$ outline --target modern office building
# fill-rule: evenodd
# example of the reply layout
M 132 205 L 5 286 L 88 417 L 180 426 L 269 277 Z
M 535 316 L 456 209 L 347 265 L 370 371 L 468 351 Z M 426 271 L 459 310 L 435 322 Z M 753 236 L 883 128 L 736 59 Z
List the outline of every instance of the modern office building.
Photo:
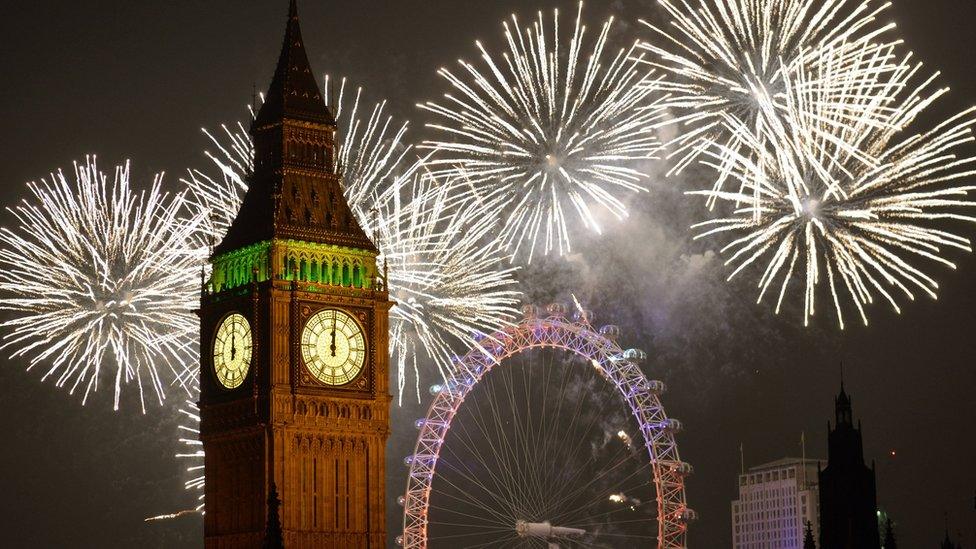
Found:
M 802 549 L 807 522 L 811 524 L 815 533 L 819 528 L 818 461 L 811 459 L 787 458 L 754 467 L 739 476 L 739 498 L 731 503 L 733 549 Z

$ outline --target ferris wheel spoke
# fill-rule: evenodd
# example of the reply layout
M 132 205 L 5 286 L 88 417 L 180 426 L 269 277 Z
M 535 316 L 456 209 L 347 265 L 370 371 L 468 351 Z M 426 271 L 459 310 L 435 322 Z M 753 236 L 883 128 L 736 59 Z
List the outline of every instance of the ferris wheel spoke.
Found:
M 572 527 L 591 526 L 605 524 L 605 522 L 596 520 L 602 517 L 606 517 L 614 514 L 630 510 L 633 512 L 638 509 L 650 506 L 656 506 L 656 500 L 647 500 L 635 505 L 623 505 L 605 512 L 587 516 L 586 518 L 587 522 L 569 521 L 559 518 L 554 518 L 554 520 Z M 613 524 L 635 523 L 653 521 L 658 518 L 655 510 L 655 515 L 638 519 L 626 520 L 615 520 Z
M 521 438 L 523 454 L 523 466 L 525 467 L 527 480 L 524 492 L 533 500 L 535 509 L 541 509 L 545 495 L 540 485 L 541 481 L 540 460 L 537 450 L 538 439 L 535 431 L 532 427 L 533 411 L 533 405 L 529 379 L 539 368 L 545 369 L 548 363 L 537 365 L 537 353 L 532 353 L 529 357 L 529 364 L 519 368 L 521 372 L 521 391 L 524 398 L 524 410 L 520 410 L 516 407 L 514 387 L 511 388 L 511 403 L 513 411 L 520 420 L 524 418 L 524 428 L 521 433 Z
M 459 526 L 468 529 L 478 529 L 482 531 L 472 533 L 447 535 L 438 537 L 439 540 L 454 538 L 476 536 L 481 536 L 492 533 L 505 533 L 510 532 L 515 528 L 511 527 L 486 526 L 476 523 L 464 523 L 441 521 L 432 521 L 429 523 L 433 525 L 454 526 Z
M 455 483 L 446 478 L 442 478 L 442 482 L 446 482 L 452 488 L 466 497 L 466 499 L 448 492 L 442 492 L 437 495 L 452 499 L 460 503 L 465 503 L 472 505 L 493 515 L 498 519 L 500 523 L 505 524 L 513 519 L 502 514 L 490 505 L 482 503 L 480 499 L 474 497 Z M 435 505 L 431 504 L 430 507 L 438 507 Z
M 491 520 L 483 515 L 476 515 L 469 513 L 463 513 L 458 511 L 453 507 L 434 505 L 430 505 L 430 509 L 447 512 L 451 516 L 457 515 L 470 518 L 476 520 L 480 520 L 483 522 L 462 523 L 452 523 L 444 520 L 430 521 L 430 524 L 447 525 L 459 525 L 468 528 L 475 528 L 495 530 L 495 529 L 507 531 L 512 530 L 511 520 L 507 518 L 503 520 L 501 519 Z M 445 536 L 439 536 L 439 540 Z
M 499 549 L 503 549 L 511 544 L 514 546 L 518 545 L 519 538 L 513 533 L 512 536 L 499 540 L 495 540 L 482 543 L 475 545 L 466 546 L 466 549 L 477 549 L 485 547 L 490 547 L 496 545 Z
M 512 489 L 515 482 L 511 460 L 509 458 L 510 453 L 504 441 L 499 441 L 497 445 L 491 431 L 498 429 L 494 421 L 490 422 L 485 419 L 480 405 L 470 406 L 472 417 L 482 434 L 481 440 L 487 442 L 491 450 L 491 454 L 495 459 L 498 470 L 506 474 L 505 482 L 498 482 L 508 490 L 510 495 L 514 496 Z M 496 467 L 492 467 L 485 459 L 486 453 L 474 443 L 469 434 L 471 454 L 481 461 L 488 473 L 494 476 Z M 484 389 L 490 396 L 493 387 L 486 383 Z M 490 430 L 488 426 L 491 422 L 494 429 Z M 503 453 L 499 446 L 504 447 Z M 496 412 L 492 411 L 493 418 Z M 474 412 L 478 412 L 476 418 Z
M 527 495 L 525 471 L 523 465 L 524 459 L 518 455 L 517 445 L 520 441 L 517 414 L 511 391 L 505 390 L 506 402 L 509 406 L 508 410 L 513 414 L 509 422 L 515 429 L 515 437 L 506 437 L 499 418 L 506 417 L 502 415 L 503 410 L 502 403 L 497 400 L 497 396 L 494 391 L 495 387 L 491 385 L 492 394 L 488 401 L 492 409 L 492 417 L 497 418 L 494 422 L 496 436 L 500 445 L 506 448 L 506 458 L 511 458 L 508 465 L 514 481 L 513 491 L 518 493 L 518 501 L 522 506 L 523 514 L 529 511 L 525 506 L 533 507 L 534 503 Z M 512 368 L 506 368 L 501 373 L 501 384 L 506 385 L 501 389 L 506 389 L 512 385 Z M 515 438 L 515 443 L 510 439 Z
M 450 480 L 445 479 L 442 481 L 447 483 L 467 498 L 462 498 L 458 496 L 454 496 L 448 493 L 443 493 L 444 496 L 449 497 L 463 503 L 468 503 L 495 515 L 501 522 L 505 523 L 510 522 L 510 518 L 495 510 L 497 508 L 489 504 L 489 502 L 462 488 Z M 482 486 L 482 490 L 492 500 L 497 503 L 504 505 L 506 500 L 498 494 Z M 466 481 L 477 483 L 476 480 L 466 475 L 462 475 Z M 450 510 L 454 513 L 462 514 L 458 511 Z
M 567 371 L 560 378 L 560 386 L 557 394 L 560 395 L 556 403 L 556 408 L 552 414 L 551 422 L 545 426 L 547 445 L 547 449 L 553 447 L 553 452 L 547 452 L 544 457 L 547 463 L 560 463 L 555 458 L 559 456 L 560 448 L 565 446 L 564 441 L 559 440 L 557 427 L 559 419 L 562 417 L 562 409 L 563 403 L 572 396 L 566 394 L 567 386 L 571 377 Z M 554 481 L 551 477 L 547 490 L 552 490 Z M 572 423 L 566 431 L 571 433 Z M 568 368 L 564 364 L 563 368 Z
M 559 498 L 551 504 L 556 507 L 568 498 L 568 496 L 561 496 L 568 490 L 572 490 L 572 486 L 576 485 L 577 478 L 584 473 L 595 457 L 591 455 L 589 459 L 581 466 L 576 468 L 572 476 L 560 485 Z M 575 463 L 577 458 L 577 454 L 583 446 L 588 437 L 580 436 L 572 447 L 572 452 L 568 455 L 563 455 L 557 456 L 558 462 L 563 463 Z M 606 409 L 606 402 L 603 401 L 597 413 L 593 413 L 583 433 L 590 433 L 594 426 L 604 416 Z M 570 427 L 575 426 L 581 415 L 582 404 L 584 399 L 580 398 L 575 412 Z
M 500 462 L 493 465 L 488 463 L 484 457 L 487 453 L 479 452 L 477 447 L 472 442 L 465 423 L 461 421 L 459 424 L 467 440 L 461 437 L 461 441 L 469 451 L 469 454 L 473 456 L 480 461 L 488 475 L 495 485 L 503 489 L 507 492 L 509 497 L 505 498 L 500 494 L 490 491 L 497 499 L 499 502 L 508 507 L 513 516 L 516 514 L 516 510 L 512 504 L 514 494 L 511 487 L 512 483 L 511 479 L 502 479 L 497 476 L 498 471 L 505 473 L 509 472 L 508 468 L 503 465 L 499 468 Z M 484 440 L 487 440 L 491 445 L 491 440 L 487 435 L 486 429 L 481 429 L 485 435 Z M 497 458 L 498 453 L 492 445 L 493 453 Z M 454 454 L 454 450 L 448 445 L 449 450 Z M 458 457 L 458 461 L 463 462 L 463 458 Z M 481 424 L 477 420 L 474 422 L 480 426 Z
M 546 364 L 544 381 L 542 385 L 543 393 L 540 399 L 542 409 L 538 417 L 538 430 L 535 435 L 535 440 L 542 441 L 539 445 L 541 453 L 537 456 L 537 466 L 539 473 L 539 488 L 541 493 L 550 494 L 554 488 L 553 475 L 544 475 L 545 471 L 553 463 L 560 463 L 552 460 L 555 447 L 559 445 L 558 434 L 560 430 L 556 428 L 556 422 L 549 424 L 549 417 L 558 418 L 561 405 L 564 399 L 565 382 L 560 384 L 557 391 L 551 394 L 550 390 L 554 385 L 552 377 L 558 373 L 562 373 L 560 379 L 564 382 L 569 377 L 566 365 L 550 356 Z M 546 413 L 550 400 L 555 400 L 556 409 L 551 413 Z M 548 514 L 548 509 L 543 511 Z
M 514 514 L 524 513 L 524 507 L 526 503 L 524 495 L 524 477 L 520 465 L 520 460 L 512 443 L 504 434 L 500 421 L 502 410 L 498 404 L 496 395 L 497 389 L 493 379 L 487 386 L 487 395 L 485 400 L 489 407 L 489 411 L 494 421 L 485 420 L 486 427 L 490 422 L 492 429 L 492 433 L 486 436 L 486 440 L 489 444 L 497 461 L 508 476 L 507 487 L 511 496 L 511 504 Z M 506 369 L 501 372 L 502 378 L 499 382 L 504 381 L 504 375 L 509 371 Z
M 502 547 L 512 540 L 507 536 L 500 539 L 494 539 L 487 541 L 483 541 L 475 545 L 468 545 L 466 544 L 463 546 L 469 549 L 477 547 L 489 547 L 495 545 Z M 486 535 L 485 531 L 476 533 L 458 534 L 439 536 L 434 541 L 458 540 L 467 537 L 479 536 L 482 537 Z M 500 537 L 506 532 L 499 530 L 496 534 Z
M 648 518 L 625 520 L 618 520 L 614 521 L 615 525 L 634 523 L 641 523 L 655 521 L 657 517 L 648 517 Z M 574 522 L 570 524 L 574 527 L 595 526 L 605 524 L 602 522 Z M 602 516 L 621 511 L 621 508 L 607 513 L 595 516 Z M 644 505 L 650 504 L 652 502 L 648 502 L 641 504 Z
M 458 467 L 449 461 L 445 461 L 444 465 L 457 472 L 465 480 L 473 485 L 478 487 L 495 502 L 501 506 L 506 508 L 508 500 L 496 491 L 489 488 L 473 473 L 469 471 L 463 471 Z M 439 477 L 445 478 L 443 471 Z M 457 461 L 463 462 L 463 458 Z M 488 507 L 486 502 L 485 507 Z
M 552 422 L 547 428 L 546 443 L 547 451 L 545 457 L 546 463 L 567 463 L 560 458 L 563 449 L 567 446 L 561 433 L 572 433 L 578 414 L 574 413 L 570 424 L 564 429 L 557 429 L 558 422 L 561 417 L 562 403 L 573 395 L 566 395 L 566 388 L 571 378 L 571 372 L 567 371 L 561 376 L 561 380 L 556 409 L 553 414 Z M 546 488 L 549 493 L 556 489 L 562 488 L 558 479 L 554 475 L 549 477 Z M 579 406 L 580 399 L 574 399 Z M 552 447 L 552 451 L 547 450 Z
M 572 482 L 566 484 L 570 486 L 576 486 L 576 488 L 565 494 L 564 499 L 559 502 L 561 504 L 567 502 L 575 504 L 570 509 L 578 509 L 581 505 L 576 505 L 575 499 L 593 484 L 599 481 L 604 477 L 616 471 L 618 467 L 629 462 L 627 453 L 622 451 L 622 449 L 618 449 L 608 461 L 613 465 L 603 468 L 600 473 L 593 477 L 585 484 L 577 484 L 575 476 Z M 587 470 L 595 459 L 592 455 L 583 467 L 578 468 L 577 474 L 581 471 Z M 595 495 L 591 502 L 598 502 L 603 497 L 608 497 L 603 491 Z M 617 483 L 625 482 L 634 475 L 633 471 L 629 476 Z M 616 485 L 609 487 L 612 491 Z
M 565 500 L 572 502 L 574 498 L 583 493 L 592 485 L 608 475 L 614 472 L 620 467 L 629 462 L 625 459 L 620 459 L 610 467 L 604 469 L 585 484 L 579 486 L 565 496 Z M 621 483 L 634 476 L 636 472 L 633 472 L 617 484 L 611 488 L 615 488 Z M 599 493 L 594 500 L 600 497 Z
M 535 367 L 535 354 L 530 354 L 529 359 L 529 364 L 524 364 L 517 368 L 509 368 L 505 371 L 510 373 L 506 387 L 507 402 L 512 415 L 512 424 L 514 431 L 515 449 L 520 452 L 517 466 L 521 474 L 521 496 L 528 504 L 533 513 L 539 509 L 541 497 L 536 486 L 535 457 L 532 451 L 532 446 L 528 431 L 529 423 L 532 413 L 530 398 L 526 389 L 528 372 Z M 520 386 L 525 397 L 525 409 L 520 409 L 517 392 L 516 379 L 517 374 L 521 382 Z
M 534 451 L 533 467 L 536 474 L 535 485 L 537 492 L 541 496 L 540 500 L 541 516 L 547 516 L 549 512 L 548 508 L 552 499 L 552 492 L 555 486 L 552 481 L 553 474 L 547 474 L 552 463 L 560 463 L 552 460 L 552 447 L 556 444 L 557 436 L 562 430 L 554 428 L 548 429 L 547 419 L 551 414 L 545 413 L 551 399 L 550 394 L 553 373 L 561 368 L 551 353 L 546 355 L 547 360 L 542 366 L 542 396 L 536 400 L 542 405 L 542 410 L 537 414 L 531 414 L 532 418 L 538 416 L 539 420 L 533 433 Z M 527 374 L 523 381 L 527 399 L 531 399 L 530 389 L 532 385 Z M 562 401 L 561 392 L 557 392 L 555 397 L 558 402 Z M 534 377 L 540 377 L 538 372 L 533 372 Z

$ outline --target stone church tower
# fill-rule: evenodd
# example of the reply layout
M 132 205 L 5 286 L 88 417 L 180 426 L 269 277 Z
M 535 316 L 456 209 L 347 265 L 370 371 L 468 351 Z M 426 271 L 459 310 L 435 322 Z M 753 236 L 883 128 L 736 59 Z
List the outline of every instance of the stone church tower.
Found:
M 826 468 L 819 472 L 820 514 L 820 549 L 880 549 L 880 535 L 877 514 L 875 468 L 865 466 L 863 454 L 863 442 L 860 424 L 854 425 L 851 401 L 842 384 L 840 392 L 835 401 L 835 424 L 832 430 L 828 422 L 828 462 Z
M 211 257 L 213 270 L 201 300 L 201 438 L 205 452 L 206 493 L 205 548 L 258 548 L 271 536 L 288 548 L 379 548 L 385 546 L 385 446 L 390 430 L 388 374 L 388 314 L 391 304 L 385 286 L 385 275 L 377 268 L 377 248 L 361 228 L 343 197 L 341 179 L 335 164 L 337 124 L 326 104 L 305 52 L 295 0 L 291 2 L 282 50 L 264 103 L 250 128 L 255 147 L 254 167 L 240 212 Z

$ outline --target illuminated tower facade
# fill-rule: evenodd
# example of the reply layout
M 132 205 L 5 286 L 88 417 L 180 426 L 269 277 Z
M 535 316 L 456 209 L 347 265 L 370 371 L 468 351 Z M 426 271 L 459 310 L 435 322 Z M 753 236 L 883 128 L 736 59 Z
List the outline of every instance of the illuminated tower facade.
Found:
M 211 548 L 261 547 L 267 532 L 279 529 L 286 548 L 382 548 L 386 542 L 384 465 L 386 441 L 390 433 L 388 373 L 388 314 L 391 306 L 383 275 L 377 267 L 377 248 L 361 228 L 342 194 L 341 178 L 335 166 L 337 122 L 324 101 L 302 41 L 296 4 L 292 0 L 282 50 L 266 99 L 250 128 L 255 147 L 254 166 L 240 212 L 211 257 L 212 273 L 201 298 L 201 437 L 205 452 L 206 493 L 205 546 Z M 280 510 L 270 503 L 275 489 L 280 499 Z
M 835 401 L 835 424 L 832 429 L 828 422 L 828 464 L 819 474 L 820 504 L 820 549 L 880 549 L 880 537 L 876 496 L 876 478 L 874 469 L 866 466 L 863 457 L 863 443 L 860 425 L 854 425 L 851 400 L 845 391 L 842 383 L 840 392 Z

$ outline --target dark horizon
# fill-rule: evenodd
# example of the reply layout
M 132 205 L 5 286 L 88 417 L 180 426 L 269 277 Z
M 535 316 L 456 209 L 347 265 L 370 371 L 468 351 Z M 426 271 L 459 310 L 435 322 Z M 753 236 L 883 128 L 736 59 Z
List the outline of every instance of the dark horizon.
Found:
M 735 498 L 742 444 L 746 468 L 785 457 L 799 457 L 801 433 L 805 433 L 807 457 L 825 459 L 827 428 L 842 372 L 857 420 L 863 420 L 865 460 L 876 463 L 879 505 L 891 515 L 902 547 L 935 546 L 943 536 L 945 512 L 953 536 L 967 547 L 976 542 L 974 401 L 976 348 L 976 255 L 954 255 L 958 269 L 938 271 L 941 298 L 905 304 L 901 316 L 874 305 L 869 328 L 854 322 L 842 333 L 825 319 L 806 330 L 794 310 L 776 316 L 754 300 L 753 287 L 740 281 L 724 284 L 725 267 L 710 254 L 711 243 L 674 243 L 686 226 L 661 227 L 660 204 L 634 203 L 630 221 L 610 227 L 604 240 L 583 241 L 572 258 L 540 261 L 522 275 L 527 284 L 552 276 L 562 288 L 531 287 L 526 299 L 543 304 L 579 287 L 601 321 L 620 324 L 627 345 L 649 351 L 648 374 L 667 380 L 666 409 L 686 425 L 678 440 L 683 459 L 696 467 L 688 485 L 689 503 L 701 516 L 689 534 L 692 547 L 730 546 L 730 501 Z M 25 197 L 25 184 L 96 152 L 103 170 L 130 157 L 136 185 L 148 185 L 154 172 L 166 171 L 166 187 L 175 190 L 187 168 L 206 165 L 202 150 L 211 146 L 199 130 L 243 119 L 254 87 L 266 89 L 280 48 L 286 2 L 116 2 L 95 5 L 22 3 L 9 6 L 1 28 L 9 46 L 0 55 L 0 66 L 8 77 L 2 109 L 1 203 L 8 206 Z M 193 495 L 181 490 L 186 476 L 176 458 L 177 405 L 184 398 L 174 390 L 166 406 L 142 416 L 132 401 L 114 414 L 106 390 L 98 392 L 87 406 L 17 360 L 4 359 L 0 365 L 0 425 L 9 439 L 0 461 L 8 501 L 0 520 L 10 546 L 165 547 L 202 545 L 202 521 L 195 516 L 146 524 L 144 518 L 194 506 Z M 500 22 L 515 10 L 523 23 L 553 6 L 575 13 L 574 1 L 549 0 L 528 6 L 518 0 L 487 2 L 310 2 L 300 2 L 303 31 L 313 69 L 363 85 L 369 102 L 386 98 L 395 117 L 411 120 L 411 136 L 423 135 L 423 115 L 413 105 L 446 91 L 435 70 L 475 56 L 474 39 L 499 46 Z M 909 48 L 929 71 L 941 70 L 941 84 L 953 88 L 937 111 L 954 114 L 976 103 L 974 6 L 951 0 L 895 0 L 890 13 Z M 590 1 L 583 14 L 594 25 L 613 13 L 639 35 L 635 20 L 653 13 L 653 0 Z M 391 463 L 398 463 L 427 401 L 395 412 Z M 657 178 L 649 186 L 661 204 L 688 199 Z M 688 278 L 672 279 L 670 262 L 665 275 L 646 275 L 666 260 L 687 267 Z M 406 469 L 388 469 L 388 490 L 396 493 Z M 656 242 L 672 247 L 639 255 Z M 628 282 L 640 299 L 617 289 Z M 712 274 L 697 272 L 700 260 Z

